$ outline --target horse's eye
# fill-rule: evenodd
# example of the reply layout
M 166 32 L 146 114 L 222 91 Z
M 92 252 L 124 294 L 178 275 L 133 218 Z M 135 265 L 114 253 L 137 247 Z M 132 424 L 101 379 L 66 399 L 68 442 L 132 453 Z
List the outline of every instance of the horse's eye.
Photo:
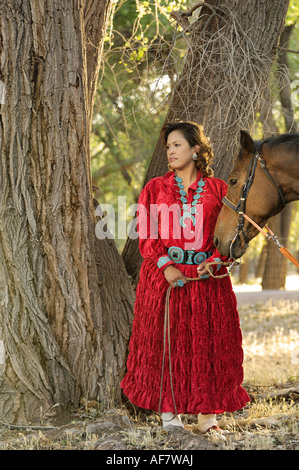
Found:
M 234 186 L 237 182 L 237 179 L 229 179 L 228 183 L 229 183 L 230 186 Z

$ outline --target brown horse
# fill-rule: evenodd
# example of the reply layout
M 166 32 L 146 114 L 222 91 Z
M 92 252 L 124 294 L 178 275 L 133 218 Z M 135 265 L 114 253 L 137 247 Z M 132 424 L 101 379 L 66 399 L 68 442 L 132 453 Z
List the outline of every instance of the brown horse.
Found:
M 247 132 L 241 130 L 241 148 L 233 169 L 228 179 L 228 186 L 227 195 L 223 200 L 224 204 L 219 214 L 215 228 L 214 237 L 214 244 L 221 254 L 233 258 L 240 258 L 245 252 L 249 242 L 259 233 L 258 229 L 244 218 L 243 212 L 261 227 L 265 226 L 269 218 L 279 213 L 287 203 L 299 199 L 299 133 L 284 134 L 260 141 L 254 141 Z

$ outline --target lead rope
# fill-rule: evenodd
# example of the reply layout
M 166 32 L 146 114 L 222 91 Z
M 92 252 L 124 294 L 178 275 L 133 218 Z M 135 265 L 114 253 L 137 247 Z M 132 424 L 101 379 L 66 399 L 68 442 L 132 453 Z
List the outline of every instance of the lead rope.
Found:
M 169 303 L 172 286 L 169 284 L 166 295 L 165 307 L 164 320 L 163 343 L 163 358 L 162 363 L 161 382 L 160 386 L 159 409 L 159 414 L 161 414 L 161 408 L 163 385 L 163 381 L 165 365 L 166 345 L 166 336 L 168 341 L 169 370 L 171 391 L 175 412 L 174 417 L 169 420 L 163 420 L 166 422 L 170 422 L 177 417 L 177 408 L 174 395 L 172 374 L 171 357 L 170 332 L 170 324 Z M 205 267 L 209 273 L 213 278 L 223 278 L 230 275 L 230 271 L 233 266 L 240 264 L 241 263 L 235 260 L 232 262 L 210 262 L 205 264 Z M 216 265 L 229 265 L 228 271 L 225 274 L 216 276 L 211 272 L 210 265 Z M 199 277 L 195 278 L 186 278 L 187 282 L 192 281 L 203 280 Z
M 172 375 L 171 358 L 170 335 L 170 325 L 169 304 L 169 300 L 172 287 L 173 286 L 169 285 L 166 296 L 165 306 L 164 323 L 163 346 L 163 358 L 162 362 L 161 383 L 160 387 L 159 410 L 159 414 L 161 414 L 161 405 L 162 397 L 163 381 L 165 364 L 166 344 L 166 336 L 168 330 L 168 343 L 169 361 L 169 365 L 170 381 L 172 397 L 175 411 L 175 416 L 167 421 L 172 421 L 177 415 L 177 409 L 175 400 L 174 396 L 173 385 Z
M 244 212 L 242 214 L 245 219 L 259 230 L 265 237 L 268 241 L 271 240 L 277 245 L 281 253 L 287 258 L 299 269 L 299 261 L 279 242 L 277 235 L 276 236 L 266 224 L 265 227 L 269 233 L 268 233 L 255 222 Z M 232 254 L 233 245 L 238 235 L 241 240 L 241 244 L 246 247 L 249 245 L 245 243 L 244 235 L 242 231 L 240 232 L 237 227 L 235 235 L 231 242 L 230 247 L 230 254 Z M 237 211 L 237 207 L 226 197 L 224 196 L 223 201 L 226 207 L 235 212 Z
M 244 217 L 253 225 L 265 236 L 267 240 L 272 240 L 278 247 L 281 253 L 286 257 L 298 268 L 299 268 L 299 261 L 281 244 L 278 239 L 277 234 L 276 236 L 266 224 L 265 227 L 269 233 L 266 232 L 248 216 L 244 213 Z

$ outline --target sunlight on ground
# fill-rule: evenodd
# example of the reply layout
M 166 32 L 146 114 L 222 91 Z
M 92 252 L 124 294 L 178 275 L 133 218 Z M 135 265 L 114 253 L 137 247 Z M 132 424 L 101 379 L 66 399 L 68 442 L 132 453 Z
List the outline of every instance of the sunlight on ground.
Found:
M 266 301 L 259 295 L 255 298 L 253 294 L 250 304 L 239 304 L 238 308 L 243 336 L 244 364 L 244 380 L 249 383 L 265 386 L 273 384 L 284 384 L 290 381 L 298 381 L 299 377 L 299 294 L 297 300 L 273 298 Z M 254 283 L 239 285 L 232 277 L 233 288 L 236 293 L 259 293 L 268 291 L 262 291 L 260 278 Z M 294 274 L 287 276 L 285 291 L 299 291 L 299 275 Z
M 235 292 L 255 292 L 262 291 L 261 282 L 261 278 L 257 278 L 256 283 L 252 284 L 243 284 L 241 285 L 236 283 L 232 277 L 233 288 Z M 286 289 L 284 290 L 289 290 L 293 291 L 295 290 L 299 290 L 299 276 L 297 275 L 289 275 L 286 279 Z
M 272 383 L 281 384 L 289 381 L 298 380 L 299 376 L 299 302 L 287 300 L 269 300 L 263 305 L 259 303 L 252 305 L 243 306 L 239 308 L 240 321 L 243 334 L 244 366 L 244 377 L 246 382 L 268 385 Z

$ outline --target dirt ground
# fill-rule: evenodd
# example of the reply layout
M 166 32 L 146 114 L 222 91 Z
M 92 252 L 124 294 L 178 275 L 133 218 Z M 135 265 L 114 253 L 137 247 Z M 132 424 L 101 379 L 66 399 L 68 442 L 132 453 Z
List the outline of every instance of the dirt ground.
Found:
M 155 413 L 148 412 L 128 406 L 106 409 L 103 403 L 83 401 L 81 408 L 73 412 L 67 425 L 57 427 L 45 422 L 36 427 L 10 427 L 0 422 L 0 450 L 103 450 L 107 451 L 156 450 L 182 451 L 213 450 L 299 450 L 299 302 L 292 300 L 269 300 L 265 303 L 246 304 L 238 306 L 243 334 L 244 362 L 244 386 L 251 397 L 251 403 L 242 410 L 233 414 L 225 413 L 218 417 L 223 433 L 201 434 L 198 429 L 196 416 L 182 415 L 185 429 L 173 429 L 166 431 L 162 429 L 159 416 Z

